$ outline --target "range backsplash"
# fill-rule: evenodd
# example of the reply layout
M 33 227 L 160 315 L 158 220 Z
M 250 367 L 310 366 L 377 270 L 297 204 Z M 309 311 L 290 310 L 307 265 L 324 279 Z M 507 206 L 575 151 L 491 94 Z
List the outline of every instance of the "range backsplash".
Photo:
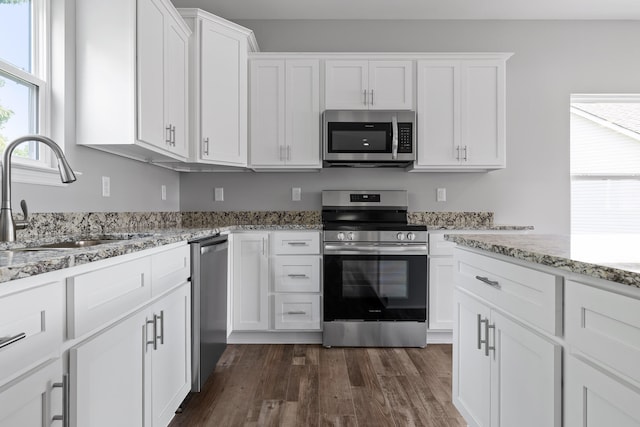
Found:
M 148 230 L 174 228 L 210 228 L 237 225 L 312 225 L 321 223 L 321 211 L 222 211 L 220 212 L 112 212 L 36 213 L 29 215 L 29 228 L 16 232 L 19 240 L 57 235 L 78 234 L 83 235 L 114 232 L 136 232 Z M 426 225 L 435 228 L 477 228 L 492 227 L 494 216 L 493 212 L 409 212 L 408 217 L 409 223 Z

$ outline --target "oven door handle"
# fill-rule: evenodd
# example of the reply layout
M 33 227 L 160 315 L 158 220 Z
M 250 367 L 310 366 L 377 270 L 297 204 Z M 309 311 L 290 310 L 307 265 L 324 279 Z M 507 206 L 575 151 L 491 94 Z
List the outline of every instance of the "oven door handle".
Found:
M 346 245 L 324 244 L 324 254 L 331 255 L 360 254 L 387 254 L 394 255 L 398 254 L 415 255 L 427 255 L 427 245 L 355 245 Z

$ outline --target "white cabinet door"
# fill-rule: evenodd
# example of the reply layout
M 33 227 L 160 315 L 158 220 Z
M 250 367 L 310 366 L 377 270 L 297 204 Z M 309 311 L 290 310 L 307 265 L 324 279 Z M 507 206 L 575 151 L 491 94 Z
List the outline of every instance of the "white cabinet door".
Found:
M 62 420 L 51 420 L 57 416 L 62 416 L 62 388 L 52 386 L 56 384 L 61 384 L 63 375 L 62 370 L 62 363 L 60 359 L 56 359 L 36 369 L 13 383 L 0 389 L 0 427 L 55 427 L 63 425 Z
M 285 162 L 287 151 L 285 137 L 285 60 L 252 60 L 251 64 L 250 81 L 250 161 L 252 166 L 282 166 Z
M 201 22 L 200 95 L 200 116 L 201 160 L 217 164 L 237 166 L 247 166 L 247 160 L 247 43 L 246 36 L 237 34 L 232 30 L 205 19 Z
M 153 426 L 167 426 L 174 415 L 175 411 L 191 389 L 191 366 L 190 327 L 191 323 L 190 312 L 190 288 L 187 282 L 157 302 L 151 307 L 151 311 L 156 320 L 157 346 L 156 350 L 152 352 L 151 363 L 151 409 L 153 420 Z
M 369 61 L 369 109 L 384 110 L 409 110 L 413 109 L 413 61 L 395 61 L 388 60 L 384 61 Z
M 268 233 L 248 233 L 244 234 L 235 234 L 231 236 L 233 304 L 233 310 L 232 317 L 234 330 L 267 330 L 269 326 L 268 301 L 268 283 L 269 277 L 268 254 Z
M 165 123 L 170 129 L 168 150 L 186 158 L 188 154 L 188 80 L 188 66 L 189 62 L 188 51 L 188 37 L 178 25 L 171 20 L 167 20 L 165 41 L 166 45 L 165 66 L 166 73 L 165 88 Z
M 71 414 L 71 427 L 112 427 L 116 419 L 118 426 L 140 427 L 150 425 L 150 420 L 144 418 L 145 403 L 144 368 L 154 348 L 145 344 L 148 335 L 152 338 L 152 328 L 146 326 L 144 313 L 138 313 L 75 347 L 70 350 Z
M 450 257 L 429 257 L 429 321 L 428 330 L 449 330 L 453 329 L 453 287 L 454 261 L 452 256 Z
M 334 109 L 368 109 L 369 83 L 368 61 L 328 60 L 325 63 L 325 109 L 329 110 Z
M 473 298 L 456 290 L 454 294 L 454 312 L 455 318 L 453 336 L 453 402 L 470 426 L 483 427 L 489 427 L 491 422 L 491 402 L 490 397 L 491 393 L 490 358 L 485 355 L 486 339 L 485 322 L 489 322 L 490 314 L 490 309 Z
M 165 8 L 161 1 L 155 0 L 138 0 L 137 5 L 137 55 L 138 139 L 162 149 L 168 149 L 169 139 L 169 131 L 166 127 L 164 108 L 165 102 L 164 87 L 165 75 L 164 46 L 163 42 L 165 35 Z
M 562 379 L 561 364 L 561 346 L 552 342 L 498 313 L 493 310 L 491 320 L 494 327 L 487 330 L 489 345 L 496 348 L 489 352 L 492 361 L 491 370 L 491 425 L 495 427 L 506 426 L 538 427 L 540 426 L 561 427 L 561 383 Z
M 286 59 L 286 109 L 285 118 L 286 164 L 291 167 L 321 167 L 320 150 L 320 111 L 319 60 L 292 60 Z
M 632 427 L 640 427 L 640 394 L 637 389 L 617 380 L 589 364 L 573 356 L 569 356 L 565 363 L 565 414 L 564 425 L 568 427 L 601 426 Z
M 418 61 L 417 98 L 418 130 L 417 165 L 421 166 L 444 165 L 458 165 L 460 161 L 461 132 L 460 127 L 460 61 L 451 61 Z
M 504 61 L 471 60 L 462 62 L 461 75 L 461 91 L 463 95 L 461 105 L 463 122 L 462 131 L 463 159 L 464 163 L 470 166 L 504 166 L 505 160 L 505 65 Z

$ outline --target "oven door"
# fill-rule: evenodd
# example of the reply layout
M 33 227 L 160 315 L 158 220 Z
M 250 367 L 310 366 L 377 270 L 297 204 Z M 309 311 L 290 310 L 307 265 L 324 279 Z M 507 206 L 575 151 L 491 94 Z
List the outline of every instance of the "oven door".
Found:
M 352 246 L 345 250 L 327 248 L 325 244 L 324 263 L 324 321 L 349 320 L 374 321 L 426 321 L 427 293 L 427 261 L 426 250 L 410 252 L 404 247 L 396 247 L 390 251 L 374 249 L 363 250 L 368 253 L 353 253 L 359 250 Z

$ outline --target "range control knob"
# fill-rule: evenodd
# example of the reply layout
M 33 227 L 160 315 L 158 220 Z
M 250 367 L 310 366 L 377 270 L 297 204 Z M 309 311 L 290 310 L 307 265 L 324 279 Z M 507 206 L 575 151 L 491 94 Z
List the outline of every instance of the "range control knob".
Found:
M 354 234 L 353 232 L 349 232 L 347 236 L 348 238 L 348 240 L 354 240 Z
M 343 232 L 339 232 L 337 235 L 337 239 L 341 241 L 345 239 L 345 234 Z
M 399 232 L 396 237 L 398 238 L 396 239 L 401 241 L 405 239 L 405 237 L 403 233 L 401 232 Z
M 414 233 L 413 232 L 409 232 L 407 235 L 407 239 L 411 241 L 415 240 L 416 237 Z

